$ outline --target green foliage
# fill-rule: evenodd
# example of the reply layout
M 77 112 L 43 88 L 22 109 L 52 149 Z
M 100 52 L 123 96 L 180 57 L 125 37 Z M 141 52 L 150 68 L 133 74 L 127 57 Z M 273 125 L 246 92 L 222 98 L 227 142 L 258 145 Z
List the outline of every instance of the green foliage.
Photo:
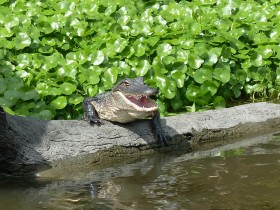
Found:
M 280 70 L 279 66 L 280 52 L 280 12 L 279 1 L 244 1 L 206 0 L 183 1 L 167 0 L 151 2 L 130 0 L 126 1 L 122 0 L 111 1 L 75 0 L 64 1 L 50 0 L 42 1 L 28 0 L 17 1 L 1 0 L 0 5 L 0 103 L 9 113 L 46 119 L 59 119 L 80 118 L 82 114 L 82 102 L 84 97 L 91 96 L 109 89 L 121 78 L 143 76 L 148 84 L 160 90 L 158 103 L 163 113 L 185 110 L 200 110 L 211 107 L 216 108 L 225 107 L 228 100 L 244 96 L 260 96 L 264 97 L 279 95 L 280 85 Z

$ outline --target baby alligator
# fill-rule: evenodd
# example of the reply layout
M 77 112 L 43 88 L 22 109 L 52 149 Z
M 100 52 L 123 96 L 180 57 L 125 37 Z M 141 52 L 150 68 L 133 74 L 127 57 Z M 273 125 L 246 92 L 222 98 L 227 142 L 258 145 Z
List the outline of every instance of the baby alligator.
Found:
M 157 104 L 149 97 L 157 95 L 157 90 L 146 85 L 145 85 L 142 76 L 134 79 L 129 79 L 129 78 L 122 80 L 110 91 L 100 94 L 98 94 L 94 97 L 86 98 L 83 103 L 85 115 L 85 119 L 89 121 L 90 123 L 98 125 L 98 126 L 102 124 L 101 118 L 102 119 L 114 122 L 125 123 L 131 122 L 136 120 L 145 118 L 152 115 L 152 128 L 156 138 L 162 145 L 168 145 L 168 141 L 166 136 L 161 126 L 160 121 L 160 116 Z

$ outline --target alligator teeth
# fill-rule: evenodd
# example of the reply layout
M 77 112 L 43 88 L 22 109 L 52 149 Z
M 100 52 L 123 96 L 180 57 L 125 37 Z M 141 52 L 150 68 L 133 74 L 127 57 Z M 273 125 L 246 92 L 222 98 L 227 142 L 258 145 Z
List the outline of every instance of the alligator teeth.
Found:
M 134 97 L 138 100 L 142 97 L 138 95 L 137 95 Z

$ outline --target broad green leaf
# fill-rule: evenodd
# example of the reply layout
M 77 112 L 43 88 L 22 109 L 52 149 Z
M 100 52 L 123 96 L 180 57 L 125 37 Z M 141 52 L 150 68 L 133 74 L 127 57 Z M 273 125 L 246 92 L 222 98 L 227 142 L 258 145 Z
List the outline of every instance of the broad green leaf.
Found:
M 201 33 L 202 28 L 200 24 L 199 23 L 195 23 L 195 22 L 191 24 L 190 27 L 190 33 L 194 34 L 192 35 L 197 35 Z
M 92 86 L 90 86 L 86 87 L 86 91 L 90 97 L 92 97 L 97 94 L 98 90 L 98 86 L 96 85 Z
M 16 49 L 22 49 L 30 45 L 31 44 L 31 40 L 27 33 L 23 32 L 19 32 L 21 33 L 18 33 L 16 37 L 14 38 L 15 46 Z
M 119 61 L 117 65 L 120 67 L 119 72 L 120 75 L 129 75 L 131 67 L 125 62 L 123 61 Z
M 4 94 L 4 95 L 6 99 L 11 101 L 19 99 L 22 95 L 22 92 L 18 90 L 7 90 Z
M 176 63 L 176 58 L 174 56 L 170 55 L 171 56 L 166 56 L 162 57 L 162 61 L 164 65 L 169 65 L 174 63 L 175 61 Z
M 263 62 L 263 60 L 262 55 L 257 53 L 256 51 L 255 53 L 253 53 L 250 59 L 252 64 L 253 65 L 257 67 L 261 66 Z
M 34 101 L 39 99 L 39 95 L 35 90 L 31 90 L 29 91 L 23 92 L 21 95 L 22 100 L 26 100 L 25 101 L 33 99 Z
M 211 66 L 217 63 L 218 62 L 218 58 L 217 54 L 213 53 L 210 53 L 205 61 L 205 65 L 210 65 Z
M 138 44 L 134 46 L 135 54 L 136 56 L 140 57 L 144 55 L 146 50 L 144 45 L 141 43 Z
M 67 77 L 65 76 L 72 78 L 72 79 L 76 79 L 77 69 L 74 67 L 76 67 L 76 63 L 73 64 L 75 65 L 71 66 L 71 64 L 67 66 L 66 64 L 64 67 L 59 68 L 57 72 L 59 76 L 60 75 L 64 77 Z
M 217 96 L 214 100 L 213 102 L 213 106 L 216 108 L 225 108 L 226 107 L 226 103 L 225 99 L 221 96 Z
M 51 120 L 54 116 L 54 114 L 49 110 L 41 110 L 43 111 L 39 112 L 39 118 L 42 119 L 47 120 Z
M 127 45 L 128 44 L 127 40 L 123 39 L 125 38 L 119 38 L 121 39 L 117 39 L 114 43 L 115 49 L 115 51 L 118 53 L 122 52 Z
M 199 86 L 193 85 L 189 85 L 187 89 L 186 94 L 185 94 L 188 100 L 195 102 L 198 104 L 203 105 L 208 104 L 211 98 L 211 95 L 209 91 L 201 89 Z
M 45 102 L 41 100 L 42 101 L 37 102 L 35 105 L 34 110 L 35 112 L 39 112 L 45 110 L 47 106 Z
M 278 27 L 278 31 L 276 28 L 276 30 L 272 30 L 270 33 L 269 37 L 272 39 L 277 39 L 280 35 L 280 31 Z
M 220 14 L 224 17 L 222 18 L 227 18 L 231 16 L 232 14 L 232 8 L 233 10 L 232 4 L 228 3 L 230 4 L 225 4 L 225 5 L 222 9 L 222 13 Z
M 73 62 L 73 61 L 77 61 L 78 59 L 78 53 L 76 52 L 68 52 L 70 53 L 66 54 L 66 59 Z
M 30 72 L 29 74 L 28 72 L 23 70 L 20 70 L 16 72 L 16 75 L 20 78 L 28 78 L 30 76 Z
M 1 67 L 0 65 L 1 69 L 1 74 L 6 77 L 10 78 L 10 76 L 12 81 L 13 80 L 17 80 L 17 81 L 20 79 L 13 77 L 11 77 L 11 75 L 12 75 L 14 70 L 16 69 L 14 65 L 8 61 L 4 61 L 6 62 L 2 62 Z M 23 84 L 21 80 L 17 83 Z M 13 88 L 8 88 L 11 89 Z M 8 84 L 10 84 L 9 82 Z M 17 85 L 16 83 L 15 85 Z
M 269 43 L 270 42 L 270 38 L 268 37 L 263 33 L 258 33 L 254 35 L 253 40 L 254 41 L 256 45 L 265 43 Z
M 60 89 L 63 94 L 67 95 L 71 95 L 76 89 L 76 85 L 73 84 L 68 82 L 64 82 L 64 83 L 60 85 Z
M 176 93 L 176 92 L 171 90 L 167 88 L 164 88 L 162 91 L 162 92 L 167 99 L 171 99 L 175 97 Z
M 102 73 L 102 69 L 100 67 L 96 66 L 89 66 L 91 67 L 84 69 L 83 67 L 82 71 L 82 75 L 79 76 L 81 77 L 83 76 L 84 78 L 88 83 L 93 85 L 94 84 L 98 84 L 100 80 L 100 74 Z
M 204 62 L 204 60 L 202 59 L 197 55 L 193 53 L 194 54 L 190 54 L 188 61 L 189 66 L 194 69 L 197 69 L 201 67 L 201 66 Z
M 236 86 L 235 85 L 232 89 L 233 93 L 235 98 L 239 98 L 241 95 L 241 91 L 240 87 Z
M 78 51 L 77 54 L 77 63 L 82 64 L 83 64 L 90 59 L 89 58 L 89 57 L 85 51 Z
M 2 78 L 0 78 L 0 94 L 2 94 L 6 91 L 7 87 L 5 80 Z
M 155 36 L 151 36 L 147 39 L 147 43 L 152 47 L 154 47 L 157 43 L 159 41 L 159 37 Z
M 69 103 L 72 104 L 76 105 L 81 103 L 82 101 L 83 103 L 84 97 L 81 96 L 76 94 L 73 94 L 69 99 Z
M 50 106 L 55 109 L 61 109 L 65 108 L 65 107 L 67 104 L 67 98 L 64 96 L 58 96 L 57 98 L 52 101 L 51 100 Z
M 200 2 L 204 5 L 211 5 L 216 3 L 218 1 L 216 0 L 200 0 Z
M 160 88 L 160 90 L 166 98 L 171 99 L 175 97 L 177 88 L 175 80 L 169 77 L 165 77 L 165 78 L 162 76 L 156 76 L 155 79 L 156 82 Z
M 10 37 L 14 35 L 14 33 L 10 28 L 2 27 L 0 29 L 0 35 L 1 33 L 0 37 L 4 38 L 5 37 Z
M 158 87 L 162 89 L 166 87 L 167 85 L 166 78 L 163 76 L 155 76 L 155 81 Z
M 249 94 L 251 94 L 255 92 L 262 92 L 266 89 L 266 85 L 264 84 L 263 84 L 259 83 L 261 84 L 257 84 L 251 85 L 249 84 L 245 86 L 245 91 Z
M 208 56 L 209 50 L 209 45 L 207 43 L 203 42 L 201 43 L 197 43 L 193 48 L 194 51 L 196 55 L 203 59 L 204 59 Z
M 92 62 L 93 65 L 100 65 L 105 59 L 105 57 L 102 51 L 98 51 L 94 52 L 90 55 L 88 60 Z
M 168 72 L 165 68 L 165 67 L 162 62 L 159 56 L 155 57 L 153 60 L 152 67 L 155 72 L 155 75 L 162 75 L 167 73 Z
M 20 116 L 29 116 L 29 110 L 25 109 L 18 109 L 14 111 L 15 115 Z
M 230 31 L 230 35 L 234 38 L 239 39 L 245 32 L 246 31 L 242 28 L 237 28 L 239 29 L 234 29 Z
M 202 84 L 207 80 L 212 80 L 212 74 L 213 70 L 209 68 L 202 68 L 197 70 L 196 70 L 194 74 L 194 80 L 198 83 Z
M 276 70 L 276 80 L 275 81 L 277 85 L 280 85 L 280 68 L 279 66 Z
M 10 100 L 4 97 L 0 97 L 0 105 L 3 107 L 12 107 L 17 101 L 17 99 L 13 100 Z
M 177 56 L 177 61 L 180 61 L 186 63 L 188 62 L 188 60 L 190 53 L 188 50 L 184 50 L 180 49 L 181 50 L 178 50 L 176 54 Z
M 116 67 L 112 67 L 105 71 L 104 75 L 104 79 L 112 85 L 116 83 L 118 76 L 118 68 Z
M 247 75 L 245 71 L 243 70 L 239 70 L 235 72 L 235 75 L 237 79 L 241 82 L 245 81 L 247 77 Z
M 214 26 L 217 27 L 218 30 L 228 31 L 228 30 L 230 26 L 227 21 L 227 20 L 220 19 L 214 22 Z
M 142 76 L 146 75 L 146 74 L 150 68 L 150 64 L 148 60 L 140 60 L 140 61 L 137 65 L 135 69 L 134 69 L 137 76 Z
M 157 49 L 157 54 L 162 57 L 166 56 L 172 53 L 172 46 L 168 43 L 164 43 L 160 45 L 159 45 Z
M 230 58 L 231 54 L 231 50 L 230 47 L 229 47 L 225 45 L 223 45 L 221 55 L 225 58 Z
M 156 22 L 157 22 L 163 26 L 164 26 L 168 23 L 167 22 L 160 14 L 159 16 L 157 16 L 154 18 Z
M 0 60 L 3 60 L 5 58 L 7 54 L 7 50 L 3 49 L 0 49 Z
M 174 110 L 174 111 L 178 111 L 179 110 L 183 107 L 184 104 L 182 100 L 181 100 L 179 96 L 175 95 L 175 96 L 171 102 L 171 105 Z
M 201 86 L 201 89 L 211 92 L 212 96 L 214 96 L 217 92 L 219 85 L 220 84 L 216 81 L 210 81 L 209 80 L 205 81 Z
M 61 90 L 58 88 L 52 87 L 45 83 L 39 83 L 35 89 L 40 95 L 45 96 L 51 95 L 52 96 L 56 96 L 61 94 Z
M 170 77 L 165 78 L 167 79 L 167 84 L 166 88 L 173 92 L 175 92 L 177 89 L 177 85 L 175 80 Z
M 105 15 L 108 16 L 112 14 L 112 13 L 116 11 L 116 5 L 112 4 L 114 5 L 110 4 L 112 5 L 108 6 L 104 12 Z M 89 8 L 94 8 L 90 5 L 92 5 L 92 2 L 90 2 L 90 4 Z M 96 7 L 97 9 L 97 6 Z
M 272 56 L 274 52 L 273 51 L 271 48 L 267 47 L 266 47 L 262 49 L 261 54 L 264 59 L 266 59 Z
M 117 22 L 122 26 L 128 25 L 127 24 L 131 19 L 132 18 L 128 15 L 124 15 L 120 17 Z
M 224 82 L 222 83 L 227 83 L 230 79 L 230 68 L 228 64 L 226 63 L 218 63 L 216 67 L 213 72 L 213 77 L 219 81 Z
M 13 110 L 9 108 L 9 107 L 2 104 L 1 103 L 1 97 L 0 99 L 0 103 L 2 106 L 5 112 L 11 115 L 15 115 L 14 111 L 11 111 Z
M 184 82 L 186 77 L 186 75 L 180 71 L 176 70 L 175 70 L 171 72 L 171 75 L 174 80 L 175 80 L 178 88 L 182 88 L 184 86 Z
M 159 100 L 158 102 L 157 100 L 157 104 L 159 108 L 160 113 L 162 114 L 166 113 L 166 104 Z

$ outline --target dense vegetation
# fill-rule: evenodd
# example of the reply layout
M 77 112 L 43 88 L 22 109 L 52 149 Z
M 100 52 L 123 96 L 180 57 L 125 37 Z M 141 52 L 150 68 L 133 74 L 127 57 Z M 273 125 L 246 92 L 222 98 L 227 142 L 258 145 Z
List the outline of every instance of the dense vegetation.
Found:
M 0 0 L 0 104 L 10 113 L 47 119 L 60 118 L 68 119 L 82 117 L 82 102 L 84 97 L 91 96 L 110 89 L 119 78 L 144 76 L 146 83 L 160 90 L 158 102 L 163 113 L 202 109 L 214 107 L 224 107 L 230 99 L 252 96 L 278 97 L 280 89 L 280 70 L 279 66 L 280 56 L 280 0 L 264 1 L 266 0 L 250 1 L 205 0 L 185 1 L 164 0 L 160 1 L 114 0 L 67 0 L 63 1 L 53 0 L 20 0 L 16 1 Z

